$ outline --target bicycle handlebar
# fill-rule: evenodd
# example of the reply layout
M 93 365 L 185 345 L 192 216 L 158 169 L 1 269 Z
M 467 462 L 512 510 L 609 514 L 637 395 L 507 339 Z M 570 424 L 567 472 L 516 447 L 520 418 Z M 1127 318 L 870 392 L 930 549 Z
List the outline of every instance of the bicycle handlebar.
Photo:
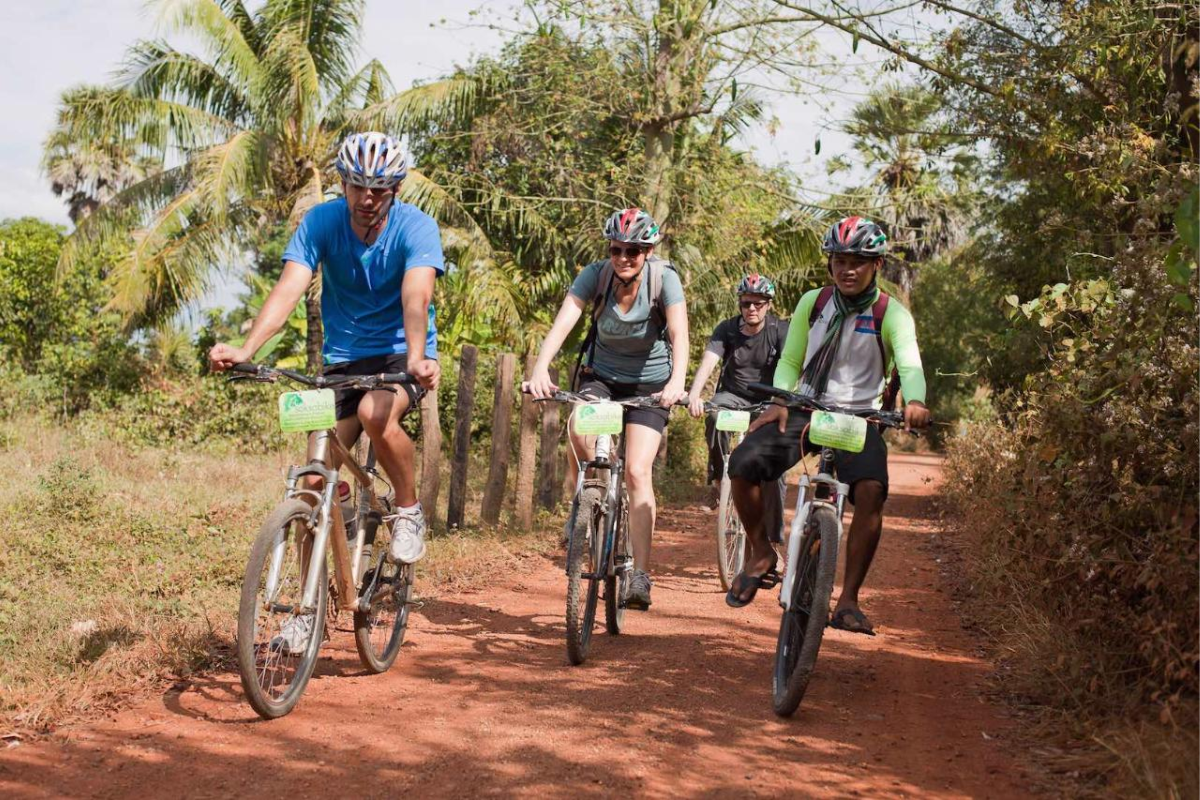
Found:
M 873 408 L 847 408 L 820 403 L 813 397 L 790 392 L 767 384 L 751 383 L 748 387 L 753 391 L 783 400 L 786 407 L 806 411 L 824 411 L 855 416 L 893 428 L 901 428 L 905 425 L 903 413 L 894 411 L 884 411 Z
M 265 382 L 276 382 L 282 377 L 298 383 L 318 388 L 351 387 L 369 389 L 395 385 L 409 385 L 417 383 L 417 378 L 405 372 L 363 375 L 310 376 L 289 369 L 272 367 L 244 362 L 232 366 L 230 371 L 242 374 L 249 379 Z

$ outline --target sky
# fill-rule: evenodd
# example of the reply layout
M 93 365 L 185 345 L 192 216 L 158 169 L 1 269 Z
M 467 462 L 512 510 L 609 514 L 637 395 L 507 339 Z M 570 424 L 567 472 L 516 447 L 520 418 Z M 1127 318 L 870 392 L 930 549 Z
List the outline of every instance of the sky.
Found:
M 0 30 L 0 92 L 6 117 L 0 135 L 0 219 L 30 215 L 69 226 L 65 205 L 53 195 L 39 165 L 42 144 L 53 123 L 61 92 L 78 84 L 107 82 L 120 64 L 127 47 L 136 40 L 158 35 L 154 14 L 142 0 L 0 0 L 4 23 Z M 415 81 L 433 79 L 480 54 L 496 52 L 504 34 L 485 25 L 471 12 L 485 5 L 484 17 L 503 23 L 515 4 L 507 0 L 485 3 L 480 0 L 405 0 L 368 0 L 362 54 L 381 59 L 399 90 Z M 846 151 L 849 141 L 835 126 L 863 94 L 848 90 L 854 83 L 849 81 L 840 92 L 820 96 L 830 108 L 822 108 L 810 98 L 779 94 L 771 99 L 771 113 L 778 121 L 773 135 L 762 126 L 751 130 L 741 142 L 767 164 L 785 164 L 802 177 L 805 199 L 814 200 L 829 186 L 823 171 L 827 160 Z M 824 50 L 850 58 L 850 37 L 830 31 L 820 36 Z M 812 152 L 818 135 L 823 143 L 819 157 Z

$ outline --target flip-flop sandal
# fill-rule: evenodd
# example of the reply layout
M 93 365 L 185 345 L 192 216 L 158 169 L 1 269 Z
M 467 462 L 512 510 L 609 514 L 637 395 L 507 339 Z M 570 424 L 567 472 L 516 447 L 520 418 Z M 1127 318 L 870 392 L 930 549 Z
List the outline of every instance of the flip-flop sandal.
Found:
M 780 583 L 781 577 L 774 566 L 764 574 L 757 576 L 750 576 L 743 572 L 736 577 L 726 597 L 726 604 L 734 608 L 740 608 L 750 604 L 754 599 L 759 589 L 764 588 L 772 588 Z M 740 595 L 748 588 L 752 589 L 749 595 L 743 599 Z
M 867 618 L 859 609 L 849 608 L 844 608 L 835 612 L 829 624 L 832 628 L 865 635 L 876 636 L 875 631 Z M 849 615 L 857 625 L 853 627 L 846 625 L 845 619 Z

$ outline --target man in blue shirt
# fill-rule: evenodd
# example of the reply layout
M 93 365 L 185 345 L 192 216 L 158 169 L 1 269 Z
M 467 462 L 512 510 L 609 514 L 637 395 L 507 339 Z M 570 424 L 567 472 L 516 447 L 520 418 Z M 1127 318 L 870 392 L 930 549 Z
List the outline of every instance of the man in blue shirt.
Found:
M 421 385 L 406 392 L 339 390 L 337 398 L 338 437 L 349 447 L 364 430 L 375 446 L 378 460 L 394 486 L 397 509 L 389 553 L 392 560 L 411 564 L 425 555 L 425 520 L 415 492 L 413 444 L 398 422 L 426 390 L 435 388 L 440 377 L 432 301 L 435 279 L 445 271 L 439 230 L 435 221 L 415 207 L 396 201 L 396 192 L 408 169 L 405 155 L 396 140 L 379 132 L 349 135 L 339 151 L 336 166 L 342 178 L 344 197 L 315 206 L 305 215 L 283 255 L 284 269 L 241 347 L 220 343 L 208 355 L 214 372 L 251 360 L 258 349 L 280 329 L 308 288 L 318 267 L 322 267 L 323 374 L 372 374 L 405 371 L 416 377 Z

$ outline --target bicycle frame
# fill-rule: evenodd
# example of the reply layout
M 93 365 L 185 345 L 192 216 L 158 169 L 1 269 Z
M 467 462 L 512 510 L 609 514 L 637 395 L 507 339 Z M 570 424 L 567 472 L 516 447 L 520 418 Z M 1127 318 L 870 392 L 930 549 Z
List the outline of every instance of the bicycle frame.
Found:
M 584 578 L 604 578 L 616 572 L 612 557 L 620 514 L 614 513 L 620 506 L 620 493 L 624 478 L 624 433 L 615 436 L 604 434 L 596 436 L 595 456 L 592 460 L 580 461 L 572 503 L 566 524 L 568 536 L 568 553 L 572 552 L 576 526 L 571 524 L 577 513 L 579 501 L 586 481 L 588 469 L 608 470 L 608 478 L 605 499 L 605 514 L 606 522 L 601 558 L 598 565 L 605 572 L 584 574 Z M 615 458 L 607 457 L 615 450 Z
M 798 487 L 797 503 L 787 547 L 786 568 L 779 595 L 779 605 L 786 610 L 790 607 L 793 586 L 799 561 L 801 541 L 809 517 L 815 505 L 828 506 L 834 510 L 838 526 L 838 541 L 842 539 L 844 504 L 850 487 L 834 478 L 834 451 L 826 446 L 820 453 L 817 476 L 810 479 L 808 474 L 801 476 Z M 823 497 L 817 496 L 822 487 L 827 487 Z
M 308 496 L 315 501 L 313 513 L 319 515 L 314 538 L 308 560 L 306 575 L 319 575 L 328 548 L 332 549 L 339 602 L 344 608 L 354 611 L 365 601 L 367 609 L 372 598 L 359 598 L 359 578 L 366 528 L 364 511 L 371 510 L 383 515 L 385 510 L 373 487 L 372 466 L 362 467 L 337 437 L 334 428 L 310 433 L 310 450 L 313 454 L 306 466 L 289 466 L 285 486 L 285 499 Z M 353 555 L 351 554 L 340 503 L 336 499 L 339 470 L 327 466 L 331 455 L 354 476 L 361 488 Z M 284 541 L 281 537 L 273 553 L 268 579 L 268 597 L 273 595 L 284 555 Z M 302 597 L 300 613 L 313 613 L 317 606 L 318 581 L 306 580 Z M 311 475 L 323 479 L 323 488 L 319 491 L 301 487 L 301 479 Z

